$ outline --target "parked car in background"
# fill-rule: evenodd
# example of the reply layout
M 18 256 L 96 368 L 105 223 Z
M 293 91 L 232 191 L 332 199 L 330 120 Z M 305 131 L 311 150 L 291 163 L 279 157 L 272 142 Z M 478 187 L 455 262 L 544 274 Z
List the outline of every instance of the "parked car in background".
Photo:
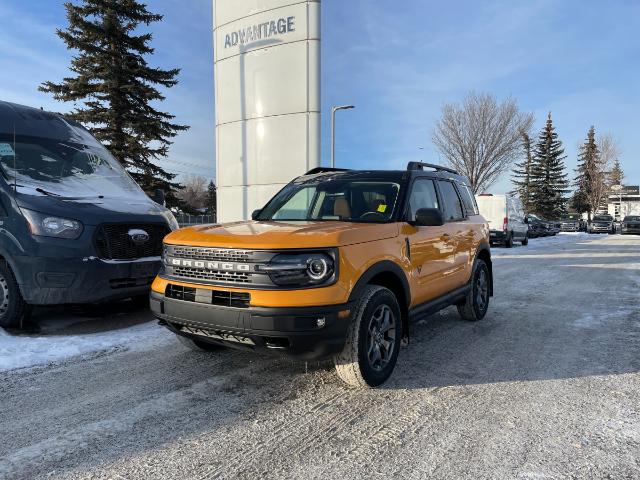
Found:
M 487 221 L 489 225 L 491 244 L 501 244 L 508 248 L 512 247 L 514 241 L 519 242 L 525 247 L 528 243 L 528 228 L 520 200 L 516 197 L 505 195 L 482 194 L 476 196 L 476 200 L 480 213 Z
M 178 226 L 170 210 L 147 196 L 120 164 L 83 126 L 60 115 L 28 107 L 0 101 L 0 273 L 0 327 L 20 326 L 32 305 L 74 304 L 100 302 L 126 298 L 147 302 L 151 283 L 160 268 L 163 237 Z
M 546 221 L 534 214 L 528 214 L 525 218 L 529 228 L 529 237 L 532 238 L 543 237 L 551 235 L 550 225 Z
M 611 215 L 596 215 L 588 224 L 587 229 L 588 234 L 598 233 L 615 233 L 614 220 Z
M 547 221 L 550 235 L 554 236 L 561 232 L 561 222 L 553 221 Z
M 634 215 L 630 216 L 625 216 L 621 224 L 621 234 L 640 234 L 640 215 Z
M 583 223 L 582 215 L 577 213 L 570 213 L 565 215 L 561 218 L 560 225 L 560 230 L 563 232 L 578 232 L 583 230 Z

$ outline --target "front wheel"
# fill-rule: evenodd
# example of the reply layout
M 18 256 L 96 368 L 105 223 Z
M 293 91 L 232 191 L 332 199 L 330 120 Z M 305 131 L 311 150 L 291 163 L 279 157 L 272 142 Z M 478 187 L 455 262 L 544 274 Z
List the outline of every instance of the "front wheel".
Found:
M 30 306 L 24 301 L 15 277 L 10 267 L 4 260 L 0 260 L 0 327 L 19 327 L 22 321 L 29 316 Z
M 477 259 L 475 264 L 471 282 L 471 287 L 463 303 L 457 306 L 458 313 L 464 320 L 473 321 L 481 320 L 485 316 L 488 309 L 490 296 L 490 273 L 487 265 L 483 260 Z
M 395 296 L 389 289 L 380 286 L 368 285 L 364 291 L 355 309 L 348 331 L 345 345 L 341 353 L 334 357 L 335 368 L 339 377 L 350 386 L 359 387 L 375 387 L 380 385 L 388 379 L 393 371 L 398 357 L 402 332 L 402 318 L 398 302 Z

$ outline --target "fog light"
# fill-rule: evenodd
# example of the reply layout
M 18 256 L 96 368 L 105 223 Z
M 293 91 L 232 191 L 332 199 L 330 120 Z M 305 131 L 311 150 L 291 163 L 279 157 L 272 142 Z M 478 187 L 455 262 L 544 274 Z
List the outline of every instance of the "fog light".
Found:
M 317 318 L 317 319 L 316 323 L 318 328 L 322 328 L 325 326 L 326 322 L 326 321 L 325 317 L 320 317 L 322 318 Z

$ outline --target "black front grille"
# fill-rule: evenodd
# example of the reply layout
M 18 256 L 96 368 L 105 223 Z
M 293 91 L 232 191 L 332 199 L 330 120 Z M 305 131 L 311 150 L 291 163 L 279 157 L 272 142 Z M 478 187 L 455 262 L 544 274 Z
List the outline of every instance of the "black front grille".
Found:
M 253 251 L 231 249 L 226 249 L 203 247 L 173 246 L 172 244 L 171 249 L 171 255 L 175 257 L 192 259 L 196 260 L 213 261 L 240 262 L 249 262 L 253 259 L 254 255 Z
M 233 292 L 214 290 L 200 289 L 178 285 L 168 284 L 164 295 L 169 298 L 177 299 L 192 302 L 204 303 L 219 306 L 241 308 L 248 308 L 250 303 L 250 294 L 242 292 Z
M 162 240 L 170 231 L 166 225 L 162 224 L 111 224 L 99 226 L 96 233 L 95 242 L 99 257 L 103 259 L 125 260 L 160 256 L 162 252 Z M 128 232 L 131 230 L 143 230 L 150 236 L 146 242 L 139 244 L 135 244 Z
M 232 283 L 251 283 L 251 274 L 243 272 L 212 271 L 186 267 L 173 267 L 172 271 L 172 275 L 179 278 L 205 280 L 210 281 Z

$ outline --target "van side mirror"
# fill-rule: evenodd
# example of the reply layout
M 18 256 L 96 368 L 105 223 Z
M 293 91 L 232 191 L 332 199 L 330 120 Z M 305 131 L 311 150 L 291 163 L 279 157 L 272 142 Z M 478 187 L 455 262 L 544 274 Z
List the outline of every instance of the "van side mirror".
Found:
M 261 209 L 257 209 L 252 212 L 251 217 L 252 220 L 257 220 L 259 215 L 261 211 Z
M 163 206 L 165 206 L 166 201 L 165 192 L 161 189 L 155 189 L 153 200 L 157 203 Z
M 414 225 L 419 226 L 441 226 L 445 223 L 441 211 L 438 209 L 426 208 L 422 208 L 417 210 L 415 217 Z
M 529 223 L 529 221 L 527 217 L 524 217 L 524 223 L 527 224 Z

